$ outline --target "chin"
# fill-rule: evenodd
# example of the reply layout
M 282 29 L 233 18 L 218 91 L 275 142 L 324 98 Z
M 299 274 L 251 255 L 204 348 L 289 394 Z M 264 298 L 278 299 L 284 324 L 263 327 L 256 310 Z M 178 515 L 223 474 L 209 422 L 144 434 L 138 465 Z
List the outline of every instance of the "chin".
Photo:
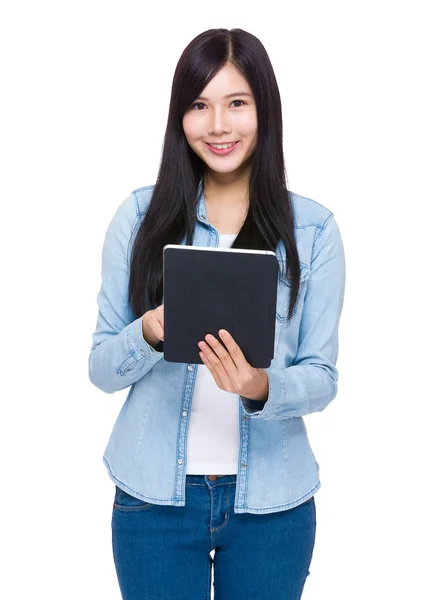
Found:
M 208 156 L 202 154 L 199 155 L 207 166 L 212 170 L 219 172 L 230 172 L 234 171 L 238 169 L 246 162 L 246 158 L 239 156 L 237 161 L 235 160 L 228 160 L 227 162 L 219 157 L 215 161 Z
M 214 165 L 210 165 L 209 163 L 205 163 L 210 171 L 221 174 L 228 174 L 233 173 L 237 171 L 242 167 L 242 163 L 233 166 L 218 168 Z

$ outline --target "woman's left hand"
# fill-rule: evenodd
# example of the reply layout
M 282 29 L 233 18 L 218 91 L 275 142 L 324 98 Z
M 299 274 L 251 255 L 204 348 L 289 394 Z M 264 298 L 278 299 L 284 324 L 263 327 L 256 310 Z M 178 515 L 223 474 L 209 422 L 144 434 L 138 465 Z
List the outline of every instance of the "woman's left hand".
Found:
M 198 343 L 201 359 L 212 375 L 216 383 L 220 389 L 243 396 L 248 399 L 259 400 L 264 400 L 268 399 L 269 387 L 268 377 L 265 370 L 261 368 L 253 368 L 246 360 L 240 348 L 227 330 L 220 329 L 219 334 L 221 339 L 225 345 L 225 347 L 213 336 L 209 334 L 205 336 L 206 342 L 202 341 Z

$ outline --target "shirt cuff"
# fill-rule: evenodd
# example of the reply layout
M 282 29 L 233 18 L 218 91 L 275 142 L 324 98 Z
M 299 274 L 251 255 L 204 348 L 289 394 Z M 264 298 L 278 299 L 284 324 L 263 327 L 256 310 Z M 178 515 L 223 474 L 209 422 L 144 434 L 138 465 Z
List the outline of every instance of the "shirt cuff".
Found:
M 130 353 L 121 366 L 120 369 L 123 373 L 127 371 L 131 371 L 135 364 L 143 360 L 147 360 L 155 363 L 163 357 L 163 352 L 158 351 L 145 341 L 142 330 L 142 317 L 139 317 L 126 327 L 126 340 Z
M 245 398 L 244 396 L 240 396 L 241 403 L 245 414 L 253 418 L 259 418 L 268 419 L 273 418 L 284 398 L 284 378 L 282 370 L 277 368 L 270 367 L 265 370 L 268 376 L 269 388 L 268 398 L 262 401 Z

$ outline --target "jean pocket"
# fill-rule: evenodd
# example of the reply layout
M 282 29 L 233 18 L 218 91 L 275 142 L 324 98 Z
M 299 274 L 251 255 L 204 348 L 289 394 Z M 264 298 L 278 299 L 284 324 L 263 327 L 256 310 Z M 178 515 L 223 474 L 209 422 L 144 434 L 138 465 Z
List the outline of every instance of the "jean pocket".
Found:
M 147 510 L 156 505 L 155 504 L 143 501 L 129 494 L 117 486 L 115 486 L 116 488 L 113 506 L 113 509 L 116 509 L 126 511 L 130 511 Z

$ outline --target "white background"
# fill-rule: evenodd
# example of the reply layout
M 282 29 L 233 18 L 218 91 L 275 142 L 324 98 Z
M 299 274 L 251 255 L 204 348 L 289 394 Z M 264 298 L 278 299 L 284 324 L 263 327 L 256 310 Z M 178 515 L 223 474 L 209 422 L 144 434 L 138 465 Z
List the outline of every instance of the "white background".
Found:
M 1 76 L 1 211 L 2 302 L 1 537 L 4 551 L 0 595 L 8 600 L 38 597 L 48 599 L 121 599 L 112 557 L 110 524 L 114 491 L 101 457 L 127 390 L 108 396 L 88 382 L 87 362 L 96 321 L 103 238 L 114 211 L 134 188 L 155 183 L 166 121 L 173 73 L 181 52 L 197 34 L 212 27 L 240 27 L 259 37 L 269 54 L 278 80 L 283 106 L 285 156 L 290 190 L 312 198 L 332 210 L 342 231 L 347 263 L 346 295 L 340 329 L 339 394 L 326 410 L 305 418 L 313 450 L 319 463 L 322 486 L 316 496 L 318 526 L 314 554 L 303 600 L 431 599 L 436 597 L 434 576 L 435 338 L 434 306 L 435 138 L 435 23 L 428 2 L 351 1 L 264 3 L 166 3 L 95 1 L 58 2 L 44 0 L 6 4 L 0 12 Z

